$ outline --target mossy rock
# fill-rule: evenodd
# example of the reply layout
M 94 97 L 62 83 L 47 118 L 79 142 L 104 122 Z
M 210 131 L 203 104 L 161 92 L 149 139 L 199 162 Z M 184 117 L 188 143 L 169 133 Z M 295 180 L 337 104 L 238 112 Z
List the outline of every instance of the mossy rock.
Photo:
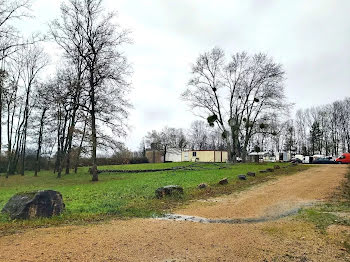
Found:
M 56 215 L 60 215 L 64 211 L 65 207 L 61 193 L 51 190 L 40 190 L 42 191 L 24 192 L 18 193 L 11 197 L 2 210 L 2 213 L 8 214 L 11 219 L 27 219 L 43 217 L 50 217 Z

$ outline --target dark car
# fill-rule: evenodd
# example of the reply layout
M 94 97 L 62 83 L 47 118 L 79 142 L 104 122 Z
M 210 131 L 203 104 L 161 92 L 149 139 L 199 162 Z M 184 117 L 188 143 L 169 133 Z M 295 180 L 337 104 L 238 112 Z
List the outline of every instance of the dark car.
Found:
M 328 158 L 319 158 L 315 160 L 313 160 L 312 164 L 336 164 L 336 162 L 335 161 Z

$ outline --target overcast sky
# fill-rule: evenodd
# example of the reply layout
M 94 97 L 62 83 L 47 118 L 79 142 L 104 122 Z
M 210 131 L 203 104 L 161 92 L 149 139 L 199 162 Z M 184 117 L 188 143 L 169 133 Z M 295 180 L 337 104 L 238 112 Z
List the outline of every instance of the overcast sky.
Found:
M 125 143 L 130 149 L 137 149 L 142 137 L 149 131 L 167 126 L 187 128 L 196 117 L 192 115 L 185 103 L 178 98 L 185 88 L 190 75 L 190 66 L 201 53 L 217 46 L 223 48 L 227 54 L 240 51 L 255 52 L 265 52 L 274 58 L 276 62 L 282 63 L 286 72 L 286 94 L 289 101 L 295 104 L 295 108 L 304 108 L 329 103 L 350 95 L 350 0 L 249 0 L 146 0 L 105 0 L 105 5 L 108 9 L 118 11 L 118 23 L 125 28 L 129 28 L 132 32 L 133 45 L 126 46 L 124 50 L 134 70 L 131 98 L 134 107 L 130 115 L 131 132 Z M 21 25 L 25 30 L 45 30 L 47 22 L 59 15 L 60 0 L 36 0 L 33 9 L 36 18 Z M 56 53 L 50 47 L 50 54 L 54 57 Z

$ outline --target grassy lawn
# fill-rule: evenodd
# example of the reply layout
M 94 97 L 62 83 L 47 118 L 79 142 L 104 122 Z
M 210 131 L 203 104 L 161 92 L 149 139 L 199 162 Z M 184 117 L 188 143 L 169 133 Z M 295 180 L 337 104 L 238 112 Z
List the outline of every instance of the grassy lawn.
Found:
M 184 170 L 137 173 L 103 173 L 99 175 L 100 182 L 92 182 L 87 168 L 80 168 L 77 174 L 63 175 L 62 179 L 57 179 L 55 174 L 50 171 L 41 171 L 38 177 L 33 177 L 33 172 L 28 172 L 23 176 L 17 175 L 11 176 L 7 179 L 2 175 L 0 179 L 0 210 L 11 196 L 18 192 L 42 189 L 53 189 L 62 193 L 67 210 L 61 216 L 48 219 L 37 219 L 29 221 L 10 221 L 7 216 L 0 214 L 0 234 L 11 229 L 17 229 L 25 227 L 42 226 L 72 223 L 92 222 L 112 217 L 152 217 L 166 212 L 170 212 L 172 208 L 185 203 L 189 200 L 231 193 L 237 190 L 241 190 L 251 185 L 272 179 L 278 175 L 284 175 L 308 168 L 304 166 L 298 166 L 279 169 L 272 173 L 257 173 L 257 177 L 248 177 L 247 181 L 238 181 L 237 174 L 246 174 L 249 170 L 255 172 L 274 166 L 274 162 L 264 164 L 238 164 L 234 165 L 222 164 L 217 165 L 211 164 L 195 164 L 198 170 Z M 154 191 L 159 187 L 172 184 L 179 185 L 184 188 L 184 196 L 176 199 L 168 198 L 159 200 L 155 198 Z M 145 164 L 110 166 L 103 166 L 98 169 L 123 169 L 127 170 L 168 168 L 179 166 L 187 166 L 193 163 L 185 163 Z M 229 180 L 229 184 L 224 186 L 217 185 L 218 181 L 226 176 Z M 208 183 L 210 187 L 201 191 L 195 187 L 201 183 Z M 281 167 L 288 164 L 279 164 Z M 219 170 L 220 166 L 225 168 Z
M 194 164 L 191 162 L 173 162 L 169 163 L 155 163 L 149 164 L 151 163 L 140 164 L 120 165 L 115 165 L 99 166 L 100 171 L 101 170 L 147 170 L 158 169 L 173 168 L 177 167 L 188 166 Z

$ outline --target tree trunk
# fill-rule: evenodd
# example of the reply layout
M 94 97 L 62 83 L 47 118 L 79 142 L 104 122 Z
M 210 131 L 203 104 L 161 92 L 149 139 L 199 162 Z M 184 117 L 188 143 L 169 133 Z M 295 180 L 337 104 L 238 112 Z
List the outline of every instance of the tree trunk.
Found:
M 242 162 L 245 163 L 246 163 L 247 155 L 247 149 L 245 145 L 242 149 Z
M 71 157 L 72 147 L 73 135 L 75 127 L 75 123 L 76 113 L 78 109 L 78 108 L 75 104 L 74 107 L 72 115 L 71 122 L 71 123 L 68 130 L 67 142 L 68 146 L 67 145 L 66 163 L 66 167 L 65 174 L 69 174 L 70 172 L 70 167 Z
M 83 143 L 85 138 L 86 131 L 86 127 L 87 123 L 88 120 L 86 118 L 84 125 L 83 133 L 80 143 L 77 154 L 75 165 L 74 172 L 77 173 L 78 166 L 79 164 L 80 156 L 82 148 Z
M 21 176 L 24 176 L 25 166 L 25 156 L 26 152 L 25 141 L 22 147 L 21 160 Z
M 3 99 L 2 95 L 3 95 L 4 82 L 5 76 L 5 72 L 4 70 L 0 68 L 0 158 L 1 160 L 2 143 L 2 115 L 3 103 Z
M 22 160 L 21 175 L 24 176 L 25 163 L 26 147 L 27 132 L 29 113 L 29 103 L 31 86 L 29 83 L 26 92 L 26 97 L 24 115 L 24 119 L 23 133 L 22 156 Z
M 57 178 L 61 178 L 61 174 L 62 170 L 61 165 L 61 151 L 58 151 L 57 154 Z
M 60 112 L 58 112 L 58 118 L 57 135 L 57 148 L 56 159 L 54 173 L 57 171 L 57 178 L 61 178 L 60 167 L 60 156 L 61 152 L 60 143 L 61 145 L 60 137 L 61 119 Z
M 40 171 L 40 158 L 42 142 L 42 138 L 43 130 L 44 120 L 45 114 L 47 109 L 45 107 L 42 112 L 41 118 L 40 121 L 39 135 L 38 140 L 38 147 L 36 157 L 35 171 L 34 176 L 36 177 L 38 172 Z
M 163 163 L 167 162 L 166 161 L 166 160 L 167 146 L 164 146 L 164 156 Z
M 2 96 L 3 90 L 2 92 L 3 88 L 3 84 L 1 79 L 0 80 L 0 158 L 1 160 L 2 144 L 2 109 L 3 107 L 2 102 L 3 104 Z M 1 78 L 1 74 L 0 77 Z
M 95 108 L 95 92 L 93 80 L 94 79 L 93 75 L 93 71 L 90 71 L 90 96 L 91 108 L 90 112 L 91 116 L 91 125 L 92 145 L 92 167 L 91 171 L 92 175 L 92 181 L 98 181 L 97 162 L 97 136 L 96 127 Z
M 242 162 L 245 163 L 247 162 L 247 148 L 249 143 L 249 139 L 246 138 L 250 136 L 250 133 L 248 132 L 246 132 L 246 137 L 243 145 L 242 152 Z

